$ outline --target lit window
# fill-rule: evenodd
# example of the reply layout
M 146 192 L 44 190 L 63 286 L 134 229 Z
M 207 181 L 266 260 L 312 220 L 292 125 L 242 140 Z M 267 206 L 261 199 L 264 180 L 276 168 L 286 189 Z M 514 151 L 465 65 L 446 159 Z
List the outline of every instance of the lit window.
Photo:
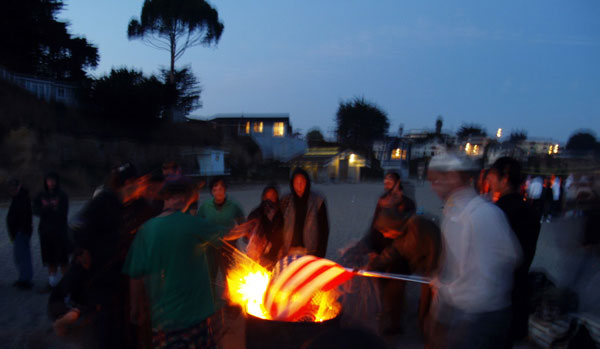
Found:
M 283 137 L 285 133 L 285 127 L 284 122 L 275 122 L 273 126 L 273 135 L 277 137 Z
M 250 134 L 250 122 L 246 122 L 245 131 L 246 134 Z
M 399 148 L 395 149 L 392 152 L 391 158 L 397 160 L 402 158 L 402 153 L 403 153 L 401 149 Z
M 254 133 L 262 133 L 263 131 L 263 122 L 255 122 L 254 125 L 253 129 Z

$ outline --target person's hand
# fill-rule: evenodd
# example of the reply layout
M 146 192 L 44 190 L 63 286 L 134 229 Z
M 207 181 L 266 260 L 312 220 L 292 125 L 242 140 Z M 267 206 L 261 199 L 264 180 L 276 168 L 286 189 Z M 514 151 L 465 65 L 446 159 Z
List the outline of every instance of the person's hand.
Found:
M 395 239 L 399 237 L 402 233 L 401 231 L 398 231 L 394 229 L 387 228 L 385 229 L 380 229 L 380 231 L 385 238 L 391 239 Z
M 73 309 L 68 312 L 64 315 L 56 320 L 53 324 L 53 328 L 58 337 L 65 337 L 68 332 L 69 327 L 76 322 L 80 315 L 79 311 L 77 309 Z

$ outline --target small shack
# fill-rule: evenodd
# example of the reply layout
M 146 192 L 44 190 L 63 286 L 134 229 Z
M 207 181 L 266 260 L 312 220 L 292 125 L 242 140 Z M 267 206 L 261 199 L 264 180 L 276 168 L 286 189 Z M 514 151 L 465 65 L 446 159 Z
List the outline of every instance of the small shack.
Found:
M 311 180 L 318 183 L 331 182 L 345 182 L 356 183 L 360 181 L 361 175 L 361 168 L 369 166 L 365 158 L 350 149 L 342 150 L 337 147 L 314 147 L 309 149 L 306 153 L 293 159 L 289 162 L 292 170 L 297 167 L 301 167 L 311 176 Z

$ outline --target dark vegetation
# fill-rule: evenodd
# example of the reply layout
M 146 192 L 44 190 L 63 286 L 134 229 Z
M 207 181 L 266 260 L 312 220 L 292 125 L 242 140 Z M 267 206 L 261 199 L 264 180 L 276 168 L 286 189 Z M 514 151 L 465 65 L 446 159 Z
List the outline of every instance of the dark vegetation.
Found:
M 7 0 L 0 13 L 1 47 L 0 66 L 13 72 L 41 79 L 67 82 L 78 88 L 78 107 L 70 107 L 60 103 L 42 101 L 20 88 L 0 79 L 0 195 L 5 197 L 4 184 L 9 177 L 20 177 L 28 187 L 35 191 L 40 188 L 44 172 L 51 170 L 59 172 L 63 178 L 62 182 L 70 193 L 76 195 L 89 195 L 113 166 L 131 161 L 141 173 L 159 169 L 162 162 L 172 160 L 187 164 L 191 154 L 203 147 L 221 147 L 230 153 L 232 174 L 239 176 L 252 172 L 254 161 L 261 160 L 258 146 L 249 138 L 224 137 L 211 124 L 202 121 L 186 120 L 185 116 L 202 105 L 200 98 L 202 88 L 190 67 L 175 68 L 174 59 L 169 70 L 162 69 L 160 74 L 148 76 L 139 71 L 125 67 L 112 70 L 109 74 L 93 79 L 85 72 L 96 67 L 99 60 L 98 49 L 82 37 L 73 36 L 68 30 L 68 23 L 59 21 L 56 17 L 64 5 L 61 0 Z M 178 35 L 188 30 L 195 37 L 203 33 L 203 40 L 191 43 L 204 45 L 218 42 L 223 26 L 214 10 L 204 2 L 184 1 L 145 1 L 144 7 L 160 5 L 153 10 L 152 18 L 145 16 L 143 8 L 138 30 L 133 36 L 130 28 L 130 37 L 145 39 L 163 29 L 151 26 L 167 19 L 178 28 Z M 200 7 L 208 12 L 197 14 L 169 12 L 167 18 L 154 10 L 177 3 L 205 3 Z M 180 56 L 186 48 L 193 46 L 188 43 L 187 47 L 179 46 L 173 58 Z M 207 16 L 217 19 L 217 27 L 201 18 Z M 193 163 L 185 169 L 191 172 L 197 171 Z M 175 112 L 183 122 L 173 122 Z

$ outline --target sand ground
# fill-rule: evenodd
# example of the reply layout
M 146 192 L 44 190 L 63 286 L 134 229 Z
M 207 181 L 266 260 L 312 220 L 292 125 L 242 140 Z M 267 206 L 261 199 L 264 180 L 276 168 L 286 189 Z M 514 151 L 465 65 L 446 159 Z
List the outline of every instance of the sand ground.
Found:
M 30 291 L 19 291 L 10 286 L 17 276 L 13 261 L 12 245 L 8 238 L 4 224 L 7 211 L 7 204 L 2 204 L 0 211 L 0 348 L 71 348 L 76 346 L 58 338 L 52 333 L 51 324 L 46 314 L 47 293 L 40 292 L 47 282 L 47 274 L 41 263 L 39 240 L 36 229 L 31 240 L 31 246 L 34 268 L 34 289 Z M 562 219 L 543 224 L 537 251 L 532 269 L 543 269 L 554 279 L 559 286 L 569 286 L 576 289 L 580 296 L 580 309 L 600 316 L 600 298 L 597 289 L 600 284 L 600 264 L 598 259 L 580 248 L 577 243 L 580 224 L 577 220 Z M 361 238 L 369 226 L 377 199 L 382 191 L 382 185 L 378 183 L 363 183 L 359 184 L 339 184 L 317 185 L 313 187 L 326 195 L 331 230 L 327 257 L 336 261 L 339 256 L 339 251 Z M 418 348 L 423 346 L 417 330 L 416 315 L 418 296 L 418 285 L 409 285 L 407 291 L 407 314 L 404 334 L 385 338 L 391 347 Z M 442 203 L 432 192 L 430 187 L 427 183 L 415 185 L 415 194 L 418 210 L 432 216 L 439 216 Z M 258 204 L 262 186 L 249 186 L 241 188 L 232 188 L 229 194 L 239 202 L 247 213 Z M 233 333 L 224 346 L 238 348 L 243 345 L 243 332 Z M 83 206 L 84 200 L 78 200 L 71 203 L 70 215 L 74 214 Z M 208 194 L 204 191 L 201 195 L 201 200 L 208 199 Z M 285 193 L 290 190 L 282 184 L 281 192 Z M 240 326 L 244 321 L 237 319 Z M 37 218 L 33 225 L 37 228 Z

